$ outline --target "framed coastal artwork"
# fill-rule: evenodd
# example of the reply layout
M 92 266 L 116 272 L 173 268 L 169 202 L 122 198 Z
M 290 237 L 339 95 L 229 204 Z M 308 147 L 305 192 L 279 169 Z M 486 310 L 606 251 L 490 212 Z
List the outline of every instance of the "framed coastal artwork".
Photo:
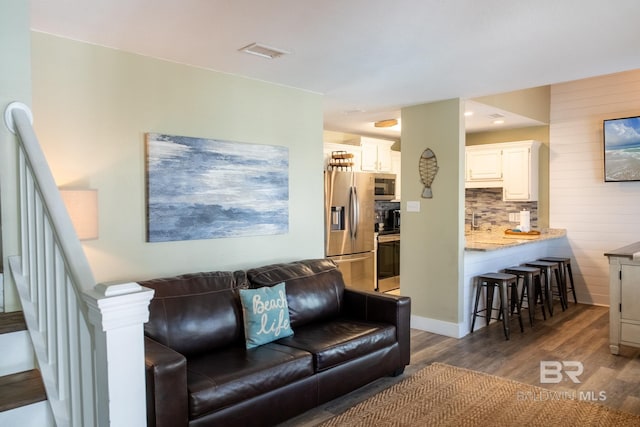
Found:
M 178 136 L 156 133 L 146 133 L 147 242 L 159 242 L 283 234 L 288 232 L 289 214 L 288 147 L 234 142 L 212 139 Z
M 640 117 L 626 117 L 628 118 L 609 119 L 603 121 L 604 157 L 604 177 L 605 182 L 635 181 L 640 181 Z

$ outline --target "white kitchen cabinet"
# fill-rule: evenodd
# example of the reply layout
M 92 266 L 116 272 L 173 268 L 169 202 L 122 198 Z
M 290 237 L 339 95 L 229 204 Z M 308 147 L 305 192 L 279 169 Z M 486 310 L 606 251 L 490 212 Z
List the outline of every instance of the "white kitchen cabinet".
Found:
M 401 200 L 401 152 L 391 150 L 391 172 L 396 175 L 395 188 L 395 200 Z
M 465 179 L 468 188 L 481 187 L 498 187 L 502 186 L 502 155 L 501 148 L 493 144 L 489 145 L 471 146 L 465 148 L 465 162 L 466 168 Z
M 634 254 L 640 253 L 640 241 L 633 244 L 604 254 L 609 257 L 610 285 L 610 350 L 612 354 L 619 354 L 621 344 L 640 348 L 640 259 L 634 259 Z
M 536 141 L 527 141 L 515 144 L 507 145 L 502 149 L 503 192 L 503 200 L 508 201 L 538 201 L 538 179 L 539 149 L 540 143 Z
M 465 188 L 488 188 L 503 187 L 503 201 L 538 201 L 538 184 L 539 154 L 540 142 L 529 140 L 523 141 L 473 146 L 465 147 Z
M 364 171 L 370 171 L 391 172 L 392 168 L 391 147 L 395 142 L 365 137 L 361 137 L 360 145 L 361 151 L 361 169 Z

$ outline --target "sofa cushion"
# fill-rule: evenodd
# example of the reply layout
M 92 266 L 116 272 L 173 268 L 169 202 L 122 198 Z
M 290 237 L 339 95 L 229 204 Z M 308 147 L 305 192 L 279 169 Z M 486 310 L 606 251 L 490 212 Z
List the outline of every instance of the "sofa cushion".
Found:
M 318 259 L 314 260 L 306 260 L 289 263 L 275 264 L 248 270 L 247 275 L 251 287 L 271 286 L 285 281 L 291 325 L 295 332 L 299 326 L 312 322 L 336 317 L 340 314 L 343 303 L 344 283 L 342 275 L 333 261 L 325 259 Z
M 188 359 L 187 364 L 187 376 L 190 420 L 203 415 L 263 394 L 299 380 L 313 375 L 313 363 L 310 353 L 293 348 L 270 343 L 259 347 L 247 349 L 242 346 L 231 347 Z
M 248 287 L 245 272 L 213 272 L 189 274 L 174 277 L 138 282 L 143 286 L 156 290 L 150 304 L 149 322 L 144 325 L 145 334 L 155 340 L 185 355 L 200 353 L 243 341 L 243 324 L 238 289 Z
M 288 307 L 284 282 L 272 287 L 263 287 L 255 289 L 243 289 L 239 290 L 243 313 L 244 326 L 246 347 L 247 349 L 259 346 L 293 334 L 290 324 Z
M 393 345 L 396 341 L 396 329 L 393 325 L 347 319 L 337 319 L 330 321 L 320 322 L 306 325 L 297 329 L 295 335 L 277 341 L 277 343 L 307 351 L 313 354 L 315 368 L 318 373 L 383 348 Z

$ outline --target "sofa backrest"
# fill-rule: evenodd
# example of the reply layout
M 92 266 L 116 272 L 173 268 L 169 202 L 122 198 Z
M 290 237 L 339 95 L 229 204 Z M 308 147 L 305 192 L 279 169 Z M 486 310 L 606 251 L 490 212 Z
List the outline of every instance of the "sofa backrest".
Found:
M 333 261 L 325 259 L 317 259 L 313 260 L 306 260 L 289 263 L 274 264 L 248 270 L 247 275 L 252 289 L 264 286 L 272 286 L 284 281 L 286 292 L 291 324 L 292 328 L 315 321 L 337 316 L 341 311 L 343 305 L 344 283 L 342 275 Z
M 149 322 L 144 325 L 145 335 L 185 355 L 196 354 L 244 340 L 244 331 L 238 289 L 249 287 L 244 270 L 237 272 L 212 272 L 189 274 L 173 277 L 137 282 L 141 285 L 155 290 L 154 296 L 150 303 L 150 311 Z

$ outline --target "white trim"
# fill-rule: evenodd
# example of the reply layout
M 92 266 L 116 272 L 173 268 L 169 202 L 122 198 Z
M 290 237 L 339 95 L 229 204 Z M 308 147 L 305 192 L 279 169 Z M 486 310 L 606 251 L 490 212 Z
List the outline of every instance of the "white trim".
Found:
M 16 128 L 15 119 L 13 116 L 13 112 L 16 110 L 22 110 L 27 116 L 31 125 L 33 124 L 33 115 L 30 109 L 26 104 L 16 101 L 14 101 L 5 107 L 4 118 L 5 124 L 11 133 L 16 134 L 17 130 Z
M 435 319 L 412 315 L 411 318 L 411 328 L 456 338 L 461 338 L 467 334 L 463 330 L 464 325 L 461 323 L 453 323 Z
M 47 400 L 35 403 L 1 412 L 0 413 L 0 425 L 5 426 L 38 427 L 55 427 L 56 425 Z
M 36 365 L 33 347 L 27 331 L 23 330 L 0 335 L 0 348 L 6 349 L 0 361 L 0 376 L 8 375 L 33 369 Z
M 100 425 L 111 426 L 135 427 L 146 424 L 146 413 L 144 359 L 143 323 L 148 321 L 149 314 L 148 305 L 154 294 L 153 290 L 142 287 L 136 283 L 115 285 L 110 293 L 110 286 L 97 285 L 92 292 L 87 292 L 82 296 L 88 307 L 89 313 L 89 321 L 94 325 L 96 376 L 97 393 L 99 397 L 97 411 Z M 127 289 L 134 289 L 131 293 L 121 293 Z M 105 296 L 111 293 L 115 296 Z

